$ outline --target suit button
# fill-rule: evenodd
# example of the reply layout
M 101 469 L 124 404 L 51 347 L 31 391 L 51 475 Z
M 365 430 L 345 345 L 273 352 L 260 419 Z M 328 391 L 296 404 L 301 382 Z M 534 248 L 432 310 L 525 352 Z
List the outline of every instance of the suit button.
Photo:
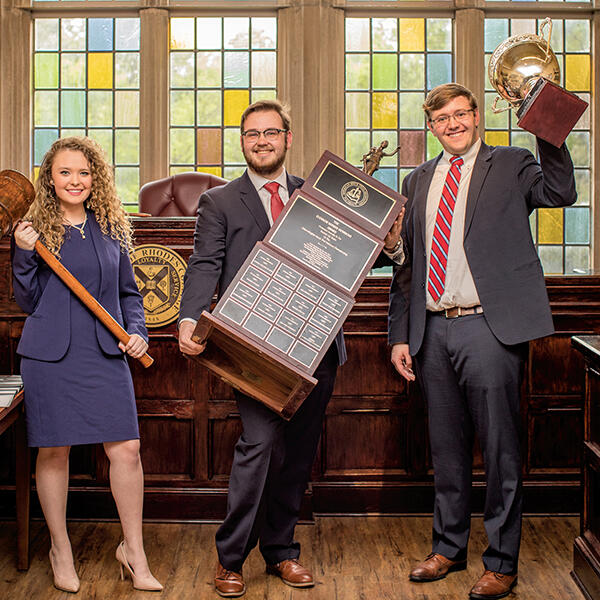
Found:
M 425 288 L 425 283 L 422 283 L 421 286 L 423 288 Z

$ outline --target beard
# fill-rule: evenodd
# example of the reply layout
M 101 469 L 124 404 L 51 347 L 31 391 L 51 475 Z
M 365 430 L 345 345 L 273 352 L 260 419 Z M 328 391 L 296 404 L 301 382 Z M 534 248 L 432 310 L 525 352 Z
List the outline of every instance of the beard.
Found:
M 244 157 L 249 167 L 256 173 L 266 178 L 270 175 L 278 171 L 283 164 L 284 163 L 287 151 L 287 147 L 284 145 L 281 151 L 274 150 L 273 154 L 268 161 L 262 161 L 255 156 L 253 151 L 251 150 L 242 149 Z

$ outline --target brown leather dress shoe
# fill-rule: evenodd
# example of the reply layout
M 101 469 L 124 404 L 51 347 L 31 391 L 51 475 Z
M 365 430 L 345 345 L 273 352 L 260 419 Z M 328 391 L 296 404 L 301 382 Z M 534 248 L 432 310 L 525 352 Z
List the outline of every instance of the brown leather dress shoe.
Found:
M 410 580 L 416 582 L 429 582 L 443 579 L 449 572 L 462 570 L 466 569 L 467 561 L 452 561 L 440 554 L 435 553 L 431 553 L 426 559 L 411 570 L 409 577 Z
M 271 565 L 267 565 L 266 569 L 267 573 L 279 576 L 283 582 L 292 587 L 310 587 L 314 585 L 314 581 L 311 572 L 300 564 L 297 559 L 288 559 L 276 564 Z
M 238 597 L 244 595 L 246 591 L 246 587 L 241 573 L 239 573 L 225 569 L 220 563 L 218 563 L 215 578 L 215 589 L 218 594 L 223 597 Z
M 483 575 L 470 591 L 469 598 L 473 600 L 495 600 L 503 598 L 509 594 L 511 590 L 517 583 L 517 575 L 512 575 L 504 574 L 488 570 L 485 570 Z

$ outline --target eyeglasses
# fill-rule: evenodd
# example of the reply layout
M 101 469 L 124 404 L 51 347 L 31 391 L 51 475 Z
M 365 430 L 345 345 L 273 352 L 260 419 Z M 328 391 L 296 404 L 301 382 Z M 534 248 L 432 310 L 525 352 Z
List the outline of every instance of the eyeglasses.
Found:
M 252 129 L 246 131 L 241 134 L 247 141 L 252 142 L 256 142 L 259 138 L 262 133 L 267 141 L 274 141 L 278 138 L 280 133 L 287 133 L 288 129 L 269 128 L 262 131 Z
M 452 117 L 457 121 L 462 122 L 467 121 L 469 117 L 469 113 L 473 112 L 476 110 L 471 108 L 472 109 L 464 109 L 457 111 L 451 115 L 443 115 L 435 119 L 429 119 L 429 121 L 433 126 L 438 127 L 446 126 L 449 122 Z

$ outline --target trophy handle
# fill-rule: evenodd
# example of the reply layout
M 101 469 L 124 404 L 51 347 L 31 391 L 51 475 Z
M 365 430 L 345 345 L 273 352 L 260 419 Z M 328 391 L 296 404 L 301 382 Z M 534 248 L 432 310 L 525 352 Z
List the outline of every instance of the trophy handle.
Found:
M 547 16 L 540 26 L 540 36 L 542 40 L 546 41 L 546 53 L 545 62 L 548 62 L 550 59 L 550 41 L 552 33 L 552 19 Z M 544 28 L 547 26 L 549 30 L 547 38 L 544 38 Z
M 509 110 L 514 107 L 507 101 L 508 105 L 508 106 L 502 108 L 498 108 L 496 103 L 500 100 L 504 100 L 505 99 L 500 96 L 496 96 L 493 103 L 491 107 L 492 113 L 497 114 Z

